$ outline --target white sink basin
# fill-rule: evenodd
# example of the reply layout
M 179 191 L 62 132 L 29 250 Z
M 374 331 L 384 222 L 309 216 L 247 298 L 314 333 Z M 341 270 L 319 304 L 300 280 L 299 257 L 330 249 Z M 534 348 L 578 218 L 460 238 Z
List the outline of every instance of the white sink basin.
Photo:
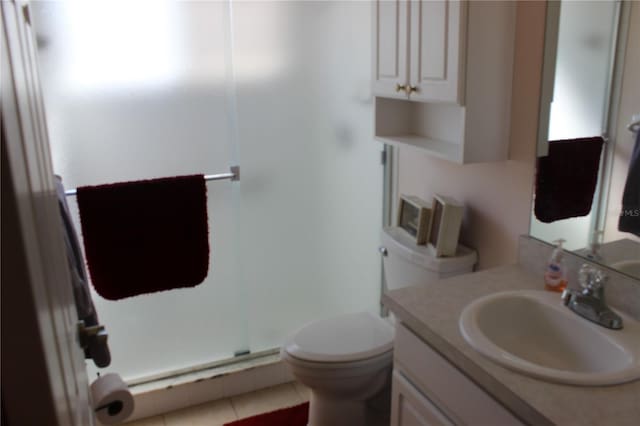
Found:
M 582 318 L 563 305 L 559 294 L 543 291 L 525 290 L 498 293 L 475 300 L 464 309 L 460 318 L 460 329 L 465 339 L 473 348 L 501 365 L 534 377 L 554 382 L 581 385 L 606 385 L 623 383 L 640 378 L 640 322 L 618 312 L 624 321 L 624 328 L 620 330 L 610 330 Z

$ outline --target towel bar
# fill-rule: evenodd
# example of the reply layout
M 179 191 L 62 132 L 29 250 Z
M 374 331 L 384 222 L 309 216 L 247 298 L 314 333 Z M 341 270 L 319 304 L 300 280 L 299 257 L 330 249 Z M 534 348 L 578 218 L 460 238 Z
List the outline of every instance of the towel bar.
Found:
M 209 181 L 222 180 L 228 179 L 232 181 L 240 181 L 240 166 L 230 166 L 230 172 L 226 173 L 207 175 L 204 176 L 205 181 Z M 77 189 L 71 189 L 65 191 L 65 196 L 73 196 L 77 195 Z

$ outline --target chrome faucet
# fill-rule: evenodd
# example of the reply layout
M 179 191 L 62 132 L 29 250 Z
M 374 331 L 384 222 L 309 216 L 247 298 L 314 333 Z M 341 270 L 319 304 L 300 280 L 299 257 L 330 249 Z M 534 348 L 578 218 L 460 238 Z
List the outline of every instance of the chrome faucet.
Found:
M 608 278 L 604 272 L 589 264 L 583 264 L 579 272 L 579 281 L 582 287 L 580 292 L 566 288 L 562 294 L 562 299 L 565 305 L 574 312 L 584 318 L 604 327 L 612 329 L 622 329 L 623 325 L 621 317 L 614 312 L 606 305 L 604 291 L 604 284 L 607 282 Z

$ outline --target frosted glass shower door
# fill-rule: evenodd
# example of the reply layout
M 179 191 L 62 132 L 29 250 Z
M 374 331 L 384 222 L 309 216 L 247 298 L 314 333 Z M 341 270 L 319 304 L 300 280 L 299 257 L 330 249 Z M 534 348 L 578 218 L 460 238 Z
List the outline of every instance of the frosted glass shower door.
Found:
M 381 287 L 381 260 L 377 250 L 382 222 L 383 168 L 380 161 L 381 145 L 373 139 L 371 81 L 371 6 L 370 2 L 328 1 L 307 2 L 279 1 L 243 2 L 232 3 L 233 45 L 240 158 L 243 166 L 242 180 L 237 188 L 240 231 L 241 271 L 246 295 L 250 348 L 252 352 L 279 347 L 286 335 L 306 322 L 343 313 L 368 310 L 378 313 Z
M 381 284 L 381 260 L 377 250 L 382 222 L 383 167 L 379 159 L 382 146 L 373 139 L 373 111 L 370 85 L 371 9 L 370 2 L 226 1 L 94 1 L 33 3 L 55 171 L 63 176 L 67 187 L 195 173 L 224 173 L 234 164 L 241 165 L 241 180 L 208 182 L 211 258 L 209 277 L 197 288 L 144 295 L 112 303 L 93 294 L 101 320 L 109 331 L 113 362 L 107 370 L 118 372 L 129 382 L 143 381 L 233 358 L 235 353 L 249 350 L 253 353 L 280 347 L 286 335 L 306 322 L 343 313 L 367 310 L 379 312 Z
M 62 176 L 67 187 L 198 173 L 211 174 L 228 172 L 230 164 L 235 164 L 229 95 L 231 85 L 228 4 L 221 2 L 154 1 L 36 2 L 32 3 L 39 44 L 39 56 L 49 124 L 55 171 Z M 113 302 L 92 294 L 102 323 L 107 327 L 113 363 L 107 370 L 118 372 L 127 380 L 145 379 L 229 358 L 247 347 L 246 308 L 240 296 L 242 283 L 238 279 L 236 219 L 234 209 L 234 182 L 216 181 L 207 183 L 211 254 L 209 274 L 204 283 L 194 288 L 145 295 Z M 76 208 L 74 197 L 69 199 L 72 209 Z

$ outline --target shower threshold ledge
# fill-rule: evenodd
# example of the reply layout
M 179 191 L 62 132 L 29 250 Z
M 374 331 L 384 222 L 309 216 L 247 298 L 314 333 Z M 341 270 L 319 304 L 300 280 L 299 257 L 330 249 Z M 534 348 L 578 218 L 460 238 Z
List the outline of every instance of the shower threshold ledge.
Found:
M 279 349 L 272 349 L 263 351 L 221 360 L 205 364 L 198 365 L 191 367 L 126 380 L 127 384 L 133 393 L 146 392 L 169 387 L 176 386 L 198 381 L 220 377 L 258 367 L 274 364 L 280 362 Z
M 169 412 L 221 399 L 235 396 L 294 381 L 293 377 L 287 366 L 280 359 L 279 351 L 276 349 L 220 361 L 212 365 L 202 366 L 169 376 L 153 379 L 147 378 L 144 382 L 128 383 L 135 400 L 134 412 L 128 421 L 165 414 Z

